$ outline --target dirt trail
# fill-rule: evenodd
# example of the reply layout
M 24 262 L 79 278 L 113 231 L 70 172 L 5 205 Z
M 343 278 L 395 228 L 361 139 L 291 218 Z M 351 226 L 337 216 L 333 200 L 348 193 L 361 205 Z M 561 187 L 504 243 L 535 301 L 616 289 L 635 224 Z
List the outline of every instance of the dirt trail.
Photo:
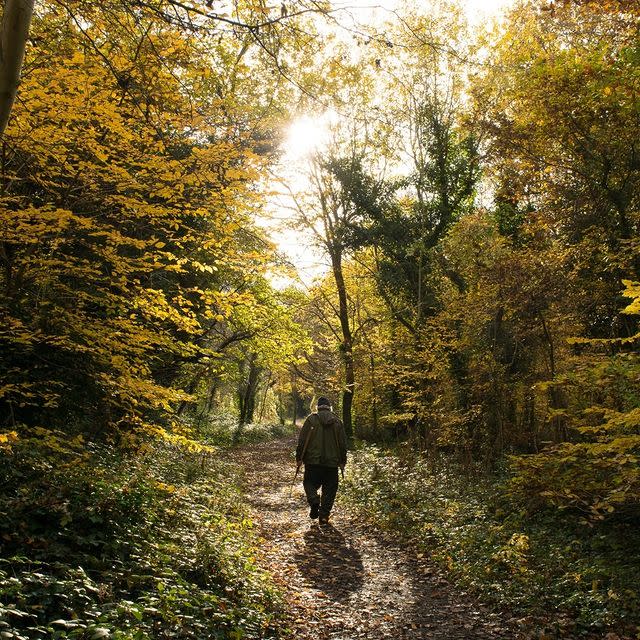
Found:
M 478 640 L 516 638 L 520 635 L 501 617 L 483 607 L 463 592 L 456 591 L 427 559 L 420 559 L 406 549 L 385 541 L 374 531 L 360 524 L 337 504 L 331 519 L 331 526 L 320 526 L 310 520 L 300 480 L 289 495 L 294 467 L 292 455 L 295 444 L 291 438 L 245 447 L 233 453 L 233 459 L 244 467 L 248 501 L 254 512 L 254 518 L 263 540 L 264 562 L 286 593 L 291 615 L 290 625 L 295 638 L 344 640 L 402 638 L 444 640 Z

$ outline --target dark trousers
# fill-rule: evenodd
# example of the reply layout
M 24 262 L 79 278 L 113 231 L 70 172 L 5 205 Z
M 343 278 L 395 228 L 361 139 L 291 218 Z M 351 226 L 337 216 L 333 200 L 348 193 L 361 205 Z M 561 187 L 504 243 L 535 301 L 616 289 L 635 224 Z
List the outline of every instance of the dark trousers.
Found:
M 303 485 L 309 506 L 316 504 L 320 504 L 320 516 L 328 516 L 333 506 L 338 487 L 338 468 L 318 465 L 305 465 Z M 321 496 L 318 496 L 318 489 L 322 489 Z

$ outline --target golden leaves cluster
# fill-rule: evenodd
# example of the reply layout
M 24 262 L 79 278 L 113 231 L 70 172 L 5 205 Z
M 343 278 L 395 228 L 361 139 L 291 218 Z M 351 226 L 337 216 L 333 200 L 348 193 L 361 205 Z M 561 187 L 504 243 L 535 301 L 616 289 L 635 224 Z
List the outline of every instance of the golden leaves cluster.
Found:
M 249 213 L 256 201 L 255 183 L 265 162 L 254 148 L 262 135 L 249 105 L 241 106 L 243 80 L 235 77 L 237 92 L 226 92 L 234 44 L 201 42 L 165 21 L 126 12 L 71 16 L 54 3 L 45 3 L 36 19 L 20 94 L 6 137 L 0 176 L 0 254 L 3 264 L 0 336 L 3 352 L 2 411 L 13 424 L 50 423 L 71 420 L 94 422 L 96 431 L 129 421 L 132 426 L 147 411 L 169 411 L 187 395 L 172 383 L 181 361 L 200 355 L 205 347 L 203 337 L 242 305 L 254 305 L 255 297 L 237 287 L 247 267 L 264 271 L 269 258 L 245 248 L 243 233 L 251 228 Z

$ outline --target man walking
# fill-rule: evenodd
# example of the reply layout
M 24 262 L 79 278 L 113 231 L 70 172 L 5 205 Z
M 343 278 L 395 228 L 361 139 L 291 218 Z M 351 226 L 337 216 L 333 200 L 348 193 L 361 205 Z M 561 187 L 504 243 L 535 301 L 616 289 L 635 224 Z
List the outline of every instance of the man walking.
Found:
M 310 509 L 310 517 L 314 519 L 318 518 L 321 524 L 328 523 L 338 487 L 338 467 L 344 473 L 347 457 L 346 435 L 342 422 L 331 410 L 331 403 L 326 397 L 319 397 L 317 403 L 317 412 L 309 415 L 306 419 L 299 435 L 296 453 L 296 460 L 298 468 L 304 463 L 305 467 L 303 485 Z M 321 496 L 317 495 L 321 488 Z

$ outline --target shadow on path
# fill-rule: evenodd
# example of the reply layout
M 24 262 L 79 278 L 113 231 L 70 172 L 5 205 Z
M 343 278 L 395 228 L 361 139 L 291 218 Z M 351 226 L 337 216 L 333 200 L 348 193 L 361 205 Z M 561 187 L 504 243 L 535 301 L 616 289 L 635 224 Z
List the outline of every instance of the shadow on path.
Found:
M 304 534 L 304 545 L 296 551 L 294 556 L 299 572 L 313 588 L 321 590 L 332 600 L 343 600 L 349 594 L 361 588 L 364 578 L 364 570 L 361 555 L 357 549 L 348 544 L 343 534 L 335 526 L 313 524 L 309 530 Z

